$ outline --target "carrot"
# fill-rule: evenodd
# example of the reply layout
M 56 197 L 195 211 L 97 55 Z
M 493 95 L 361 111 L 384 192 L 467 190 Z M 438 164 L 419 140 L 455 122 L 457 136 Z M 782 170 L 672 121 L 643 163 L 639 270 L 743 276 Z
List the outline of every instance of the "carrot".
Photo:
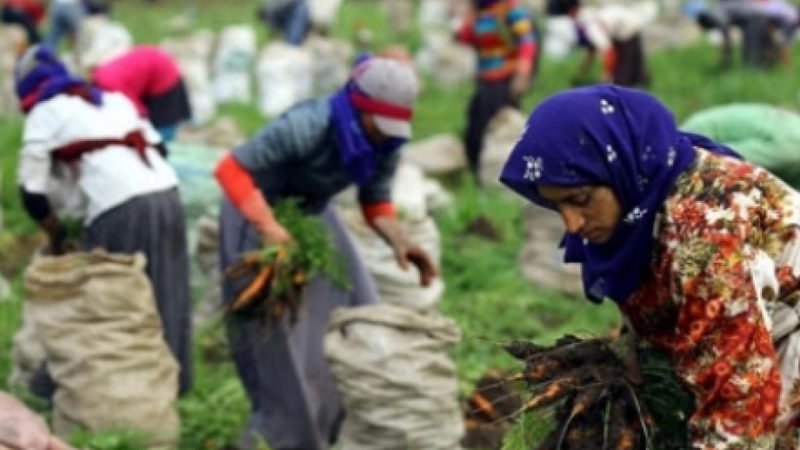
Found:
M 491 402 L 485 398 L 482 394 L 475 392 L 469 399 L 469 403 L 473 405 L 487 416 L 492 420 L 498 420 L 501 416 L 493 406 Z
M 591 386 L 583 389 L 576 394 L 572 407 L 571 415 L 574 416 L 585 413 L 592 408 L 595 404 L 605 393 L 605 387 L 601 385 L 596 386 Z
M 525 371 L 525 378 L 531 383 L 540 383 L 546 381 L 561 372 L 564 367 L 563 367 L 562 363 L 556 360 L 545 360 L 534 363 L 529 363 Z
M 238 278 L 257 272 L 261 265 L 261 257 L 260 252 L 250 252 L 243 255 L 236 264 L 233 265 L 226 270 L 226 275 L 230 278 Z
M 575 385 L 577 381 L 577 377 L 571 376 L 566 376 L 552 382 L 543 392 L 536 395 L 532 398 L 523 406 L 522 411 L 528 411 L 546 406 L 547 406 L 563 398 L 571 393 L 575 389 Z
M 273 271 L 269 266 L 265 266 L 258 274 L 239 294 L 230 308 L 233 311 L 238 311 L 252 303 L 252 302 L 265 294 L 265 291 L 268 287 Z
M 616 450 L 633 450 L 636 445 L 636 434 L 634 426 L 627 423 L 622 429 L 620 433 L 619 439 L 615 447 Z

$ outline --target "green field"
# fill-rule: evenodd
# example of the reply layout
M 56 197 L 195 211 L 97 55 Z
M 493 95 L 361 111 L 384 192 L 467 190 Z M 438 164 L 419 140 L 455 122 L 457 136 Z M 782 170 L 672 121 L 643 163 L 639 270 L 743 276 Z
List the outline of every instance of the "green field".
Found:
M 469 393 L 475 380 L 488 368 L 513 369 L 517 364 L 501 350 L 501 343 L 521 337 L 546 342 L 564 333 L 604 334 L 619 321 L 613 305 L 598 306 L 537 288 L 524 280 L 515 267 L 522 237 L 520 202 L 503 192 L 479 190 L 466 178 L 444 180 L 456 199 L 456 207 L 436 217 L 443 236 L 442 273 L 448 287 L 440 308 L 462 328 L 463 340 L 454 350 L 463 393 Z M 758 101 L 796 109 L 800 80 L 797 74 L 798 55 L 788 65 L 769 72 L 737 68 L 725 73 L 715 72 L 716 50 L 708 44 L 699 43 L 691 47 L 660 52 L 649 57 L 653 83 L 651 90 L 673 109 L 680 121 L 696 110 L 719 104 L 737 101 Z M 221 327 L 217 324 L 196 332 L 196 384 L 193 392 L 179 403 L 183 426 L 181 449 L 221 449 L 233 443 L 247 415 L 247 403 L 228 358 Z M 20 244 L 37 231 L 20 210 L 15 183 L 15 167 L 22 126 L 20 119 L 0 119 L 0 167 L 2 174 L 0 197 L 5 225 L 0 236 L 0 269 L 13 281 L 14 297 L 0 306 L 0 389 L 8 376 L 12 334 L 19 324 L 21 300 L 20 276 L 28 257 Z M 258 28 L 262 42 L 270 37 L 255 20 L 256 0 L 163 0 L 152 2 L 141 0 L 115 0 L 115 17 L 127 25 L 139 42 L 156 43 L 170 35 L 171 20 L 177 15 L 185 15 L 196 28 L 218 29 L 229 23 L 249 23 Z M 415 115 L 415 135 L 420 138 L 440 133 L 461 133 L 470 86 L 439 88 L 427 82 Z M 361 23 L 373 29 L 375 47 L 401 41 L 413 50 L 419 42 L 419 36 L 393 37 L 386 17 L 372 0 L 347 0 L 333 35 L 350 40 Z M 563 61 L 544 60 L 532 90 L 523 102 L 526 113 L 549 94 L 565 88 L 578 61 L 574 56 Z M 102 450 L 137 448 L 125 435 L 78 436 L 76 443 L 87 448 Z M 466 225 L 480 215 L 489 216 L 504 238 L 499 244 L 463 233 Z M 265 123 L 254 106 L 224 107 L 221 113 L 232 116 L 249 135 Z

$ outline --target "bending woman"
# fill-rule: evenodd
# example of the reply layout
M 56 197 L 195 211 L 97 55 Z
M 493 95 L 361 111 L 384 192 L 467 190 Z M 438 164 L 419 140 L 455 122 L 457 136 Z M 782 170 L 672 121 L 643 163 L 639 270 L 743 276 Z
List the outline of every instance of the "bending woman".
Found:
M 585 293 L 591 301 L 613 300 L 639 337 L 669 354 L 678 376 L 695 397 L 697 406 L 689 421 L 692 449 L 800 449 L 797 424 L 800 395 L 798 312 L 794 309 L 800 286 L 800 195 L 772 174 L 741 160 L 735 152 L 700 136 L 679 132 L 671 113 L 655 98 L 638 90 L 609 86 L 569 90 L 546 99 L 530 116 L 527 127 L 504 167 L 500 181 L 535 204 L 557 211 L 566 223 L 565 260 L 581 264 Z
M 242 253 L 262 247 L 263 242 L 282 243 L 291 240 L 290 232 L 274 217 L 270 204 L 288 197 L 299 198 L 306 213 L 319 216 L 330 230 L 334 242 L 346 262 L 352 290 L 338 289 L 329 279 L 320 277 L 312 280 L 305 290 L 297 324 L 282 323 L 265 332 L 257 315 L 244 310 L 231 316 L 229 333 L 233 357 L 251 404 L 251 416 L 240 446 L 247 449 L 256 448 L 256 437 L 263 438 L 274 449 L 326 449 L 335 438 L 343 411 L 323 353 L 322 343 L 331 311 L 336 308 L 372 304 L 378 301 L 377 289 L 345 229 L 329 202 L 334 195 L 352 184 L 357 184 L 363 213 L 367 221 L 394 250 L 401 267 L 416 266 L 420 272 L 420 282 L 426 286 L 437 272 L 423 248 L 407 240 L 395 215 L 391 200 L 391 183 L 399 158 L 399 147 L 410 137 L 412 108 L 418 91 L 418 83 L 411 67 L 391 59 L 373 58 L 356 66 L 348 83 L 333 96 L 301 102 L 266 126 L 258 135 L 237 148 L 217 165 L 216 175 L 226 195 L 221 210 L 220 243 L 222 268 L 228 267 L 237 262 Z M 223 297 L 229 303 L 241 288 L 241 284 L 222 280 Z

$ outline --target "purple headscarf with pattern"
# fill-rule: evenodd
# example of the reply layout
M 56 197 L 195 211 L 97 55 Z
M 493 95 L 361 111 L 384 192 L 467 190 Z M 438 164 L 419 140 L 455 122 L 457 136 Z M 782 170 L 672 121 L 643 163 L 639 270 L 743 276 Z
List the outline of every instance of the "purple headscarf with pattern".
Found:
M 554 210 L 554 206 L 538 195 L 537 185 L 573 186 L 602 185 L 612 188 L 621 206 L 623 217 L 609 242 L 593 245 L 577 235 L 566 234 L 562 242 L 565 252 L 565 261 L 581 263 L 585 294 L 590 300 L 600 303 L 606 296 L 619 303 L 624 302 L 640 284 L 650 263 L 656 214 L 667 197 L 676 179 L 696 158 L 695 146 L 717 153 L 739 157 L 733 150 L 701 136 L 679 131 L 672 114 L 654 97 L 642 91 L 609 85 L 572 89 L 552 96 L 541 103 L 531 115 L 520 139 L 513 149 L 502 171 L 500 181 L 516 192 L 543 207 Z

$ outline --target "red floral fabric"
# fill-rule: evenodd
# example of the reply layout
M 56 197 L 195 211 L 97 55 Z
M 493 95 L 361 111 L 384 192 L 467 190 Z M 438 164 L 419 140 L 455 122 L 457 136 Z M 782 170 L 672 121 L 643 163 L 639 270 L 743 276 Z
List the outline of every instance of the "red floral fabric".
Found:
M 800 449 L 797 420 L 800 401 L 800 320 L 795 309 L 800 295 L 800 195 L 767 171 L 738 160 L 698 150 L 698 161 L 680 177 L 664 205 L 655 233 L 657 241 L 651 268 L 651 275 L 620 308 L 638 334 L 653 345 L 669 352 L 679 377 L 696 397 L 696 411 L 690 419 L 691 441 L 694 449 L 737 450 L 742 449 Z

